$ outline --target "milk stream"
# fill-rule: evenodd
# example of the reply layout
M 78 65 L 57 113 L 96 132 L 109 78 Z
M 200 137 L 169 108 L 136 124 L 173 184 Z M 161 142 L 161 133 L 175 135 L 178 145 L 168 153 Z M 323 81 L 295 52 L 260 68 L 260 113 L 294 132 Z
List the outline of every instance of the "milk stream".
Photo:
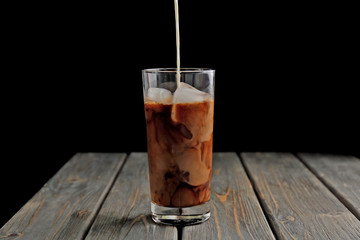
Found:
M 179 23 L 178 6 L 178 0 L 174 0 L 175 15 L 176 31 L 176 41 L 177 59 L 177 88 L 181 87 L 180 86 L 180 38 L 179 33 L 180 35 L 179 28 Z

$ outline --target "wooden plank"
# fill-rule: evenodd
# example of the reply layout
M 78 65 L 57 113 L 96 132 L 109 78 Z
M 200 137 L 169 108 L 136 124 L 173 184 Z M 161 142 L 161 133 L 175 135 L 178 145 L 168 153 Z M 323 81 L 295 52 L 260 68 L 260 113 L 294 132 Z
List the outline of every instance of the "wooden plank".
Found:
M 266 213 L 279 239 L 360 239 L 360 222 L 296 157 L 288 153 L 242 153 L 243 162 L 249 173 L 250 178 L 254 184 Z
M 318 177 L 345 206 L 360 220 L 360 162 L 357 158 L 350 156 L 333 155 L 311 154 L 302 153 L 298 155 L 303 161 Z
M 155 224 L 151 219 L 150 202 L 150 192 L 148 176 L 147 153 L 131 153 L 128 159 L 108 196 L 105 201 L 88 234 L 85 240 L 104 239 L 177 239 L 177 229 L 172 226 L 163 226 Z
M 209 220 L 202 224 L 183 228 L 183 233 L 184 239 L 265 239 L 275 239 L 268 224 L 249 180 L 241 164 L 240 160 L 235 153 L 214 153 L 213 158 L 212 185 L 212 205 L 211 216 Z
M 60 169 L 44 186 L 35 196 L 20 209 L 18 213 L 11 218 L 0 230 L 0 239 L 13 239 L 30 240 L 39 239 L 43 240 L 52 239 L 71 239 L 73 240 L 82 239 L 88 230 L 99 208 L 110 188 L 125 159 L 126 154 L 103 154 L 88 153 L 84 154 L 77 154 Z M 49 164 L 51 164 L 51 157 L 49 157 Z

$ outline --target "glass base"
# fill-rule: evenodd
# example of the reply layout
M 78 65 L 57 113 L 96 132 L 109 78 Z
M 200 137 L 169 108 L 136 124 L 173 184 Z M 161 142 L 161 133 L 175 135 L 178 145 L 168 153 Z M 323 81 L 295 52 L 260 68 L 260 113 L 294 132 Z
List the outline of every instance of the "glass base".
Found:
M 177 207 L 167 207 L 161 206 L 151 202 L 151 207 L 152 217 L 153 221 L 160 224 L 173 225 L 191 225 L 198 224 L 204 222 L 209 219 L 210 215 L 210 201 L 203 204 L 190 207 L 185 207 L 181 208 Z

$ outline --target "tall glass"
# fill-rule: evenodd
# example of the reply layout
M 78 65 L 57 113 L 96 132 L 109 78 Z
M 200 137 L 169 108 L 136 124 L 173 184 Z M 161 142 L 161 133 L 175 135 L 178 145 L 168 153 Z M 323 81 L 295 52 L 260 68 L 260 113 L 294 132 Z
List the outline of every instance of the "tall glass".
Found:
M 145 114 L 147 131 L 147 141 L 151 199 L 151 205 L 152 217 L 155 222 L 165 224 L 194 224 L 206 221 L 210 216 L 211 175 L 212 163 L 213 127 L 214 105 L 214 84 L 215 70 L 209 69 L 181 68 L 179 73 L 175 68 L 161 68 L 157 69 L 146 69 L 142 71 L 143 77 L 143 83 Z

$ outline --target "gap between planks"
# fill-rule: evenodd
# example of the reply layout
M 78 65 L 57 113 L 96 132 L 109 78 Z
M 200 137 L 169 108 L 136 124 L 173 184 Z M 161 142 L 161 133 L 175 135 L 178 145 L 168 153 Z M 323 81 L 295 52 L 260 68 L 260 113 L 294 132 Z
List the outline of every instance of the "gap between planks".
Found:
M 183 237 L 184 226 L 182 226 L 178 225 L 177 227 L 176 225 L 177 231 L 178 240 L 182 240 L 183 239 L 182 235 Z
M 77 153 L 33 196 L 0 230 L 0 239 L 38 239 L 42 237 L 42 239 L 83 239 L 90 225 L 96 217 L 97 213 L 105 199 L 121 169 L 126 158 L 126 154 L 120 153 L 113 154 L 95 153 Z
M 299 161 L 316 177 L 332 194 L 349 210 L 359 221 L 360 219 L 360 217 L 358 213 L 353 209 L 348 201 L 339 195 L 334 188 L 321 177 L 318 174 L 314 169 L 299 156 L 299 153 L 294 153 L 295 157 L 299 159 Z M 359 158 L 355 157 L 355 159 L 360 160 Z
M 87 240 L 104 239 L 137 239 L 150 237 L 154 239 L 177 239 L 178 236 L 176 227 L 166 228 L 156 224 L 152 220 L 149 205 L 150 201 L 148 171 L 147 154 L 144 152 L 132 152 L 115 182 L 113 187 L 106 199 L 86 237 Z
M 283 207 L 277 210 L 277 204 L 275 203 L 275 212 L 273 212 L 271 201 L 276 201 L 269 191 L 278 190 L 275 185 L 268 190 L 270 194 L 264 193 L 268 200 L 264 199 L 263 194 L 263 190 L 258 189 L 262 183 L 262 179 L 258 179 L 257 175 L 264 171 L 271 171 L 264 166 L 259 169 L 255 166 L 258 164 L 264 164 L 268 166 L 270 164 L 262 159 L 262 161 L 255 160 L 257 156 L 253 154 L 259 154 L 255 152 L 251 153 L 242 153 L 241 156 L 242 162 L 254 187 L 260 195 L 256 195 L 260 201 L 263 210 L 267 216 L 268 221 L 273 231 L 279 239 L 288 239 L 288 237 L 295 239 L 294 237 L 299 237 L 305 234 L 305 238 L 307 239 L 308 234 L 313 234 L 324 237 L 338 237 L 341 235 L 335 230 L 329 232 L 322 232 L 318 229 L 310 225 L 305 229 L 303 233 L 297 228 L 303 224 L 303 220 L 292 223 L 289 226 L 291 230 L 287 232 L 287 227 L 283 225 L 282 217 L 293 211 L 296 215 L 296 211 L 291 204 L 289 208 Z M 336 221 L 336 217 L 340 217 L 340 220 L 348 219 L 351 224 L 349 225 L 340 224 L 344 231 L 346 239 L 350 239 L 350 237 L 358 236 L 359 232 L 359 225 L 356 216 L 351 212 L 348 209 L 329 188 L 329 187 L 319 180 L 318 176 L 293 153 L 278 153 L 275 152 L 271 153 L 260 153 L 262 158 L 270 158 L 265 160 L 269 161 L 272 157 L 272 160 L 277 159 L 279 157 L 282 161 L 278 162 L 278 164 L 284 160 L 287 158 L 288 167 L 291 162 L 290 160 L 292 157 L 294 163 L 297 162 L 298 167 L 302 166 L 304 170 L 309 170 L 307 174 L 308 177 L 312 175 L 313 180 L 318 180 L 317 185 L 315 181 L 312 181 L 316 185 L 310 190 L 315 191 L 316 187 L 325 189 L 330 191 L 320 194 L 323 200 L 328 200 L 329 205 L 325 205 L 324 212 L 328 211 L 333 208 L 338 210 L 340 214 L 329 215 L 328 218 L 320 218 L 327 221 L 317 223 L 324 227 L 324 229 L 328 228 L 330 223 Z M 297 179 L 300 175 L 295 174 L 295 178 L 291 179 Z M 293 182 L 288 181 L 284 183 L 290 184 Z M 289 173 L 282 176 L 285 177 L 290 174 Z M 291 218 L 291 222 L 297 219 Z M 301 203 L 300 206 L 307 206 Z M 269 176 L 266 176 L 267 180 L 269 180 Z M 345 210 L 347 210 L 349 215 L 347 215 Z M 312 216 L 312 211 L 309 215 Z M 315 213 L 315 218 L 318 213 Z M 339 225 L 334 224 L 334 227 Z M 310 199 L 304 199 L 308 201 Z M 307 209 L 311 211 L 311 208 Z M 338 239 L 344 239 L 343 237 Z M 284 190 L 280 187 L 283 192 Z M 333 201 L 336 199 L 337 202 Z M 286 232 L 283 231 L 285 228 Z M 292 173 L 298 172 L 296 171 Z
M 256 191 L 254 187 L 255 185 L 254 180 L 251 176 L 248 169 L 244 163 L 240 153 L 237 152 L 237 156 L 239 157 L 241 165 L 242 165 L 249 180 L 252 188 L 255 193 L 257 199 L 260 204 L 262 212 L 263 212 L 265 217 L 276 240 L 280 239 L 277 234 L 277 233 L 274 228 L 272 221 L 271 222 L 264 206 L 264 204 L 260 199 L 260 197 L 258 191 Z
M 184 227 L 182 235 L 183 239 L 265 239 L 276 239 L 273 233 L 257 198 L 253 187 L 236 152 L 217 152 L 213 154 L 212 195 L 212 215 L 207 222 L 197 225 Z
M 115 183 L 128 159 L 130 155 L 130 153 L 125 153 L 126 155 L 124 159 L 120 168 L 113 179 L 107 192 L 106 192 L 104 197 L 101 203 L 100 203 L 98 208 L 95 213 L 94 217 L 91 221 L 84 234 L 82 238 L 82 240 L 85 240 L 87 236 L 99 213 L 104 203 L 112 189 L 115 184 Z

